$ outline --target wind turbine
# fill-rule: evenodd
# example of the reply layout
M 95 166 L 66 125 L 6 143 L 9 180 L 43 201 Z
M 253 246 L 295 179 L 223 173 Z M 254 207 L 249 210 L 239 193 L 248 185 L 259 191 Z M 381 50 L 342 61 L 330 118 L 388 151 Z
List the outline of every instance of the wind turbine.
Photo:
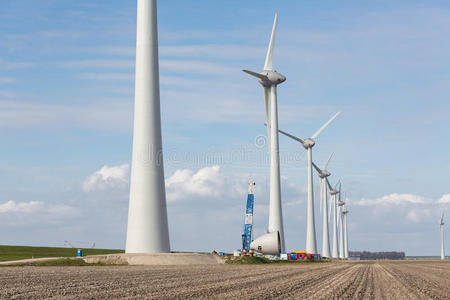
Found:
M 307 214 L 307 224 L 306 247 L 306 251 L 309 253 L 317 253 L 317 249 L 315 228 L 314 207 L 313 183 L 312 164 L 312 148 L 315 144 L 315 141 L 314 141 L 323 130 L 341 113 L 338 112 L 310 137 L 304 140 L 283 131 L 279 129 L 279 132 L 301 143 L 307 152 L 308 162 L 308 191 Z
M 285 252 L 285 245 L 283 224 L 281 200 L 280 174 L 279 159 L 278 128 L 277 95 L 277 85 L 285 81 L 286 77 L 274 70 L 273 65 L 273 54 L 278 15 L 275 13 L 275 17 L 266 58 L 263 71 L 259 73 L 247 70 L 243 71 L 257 78 L 259 82 L 263 87 L 267 127 L 268 143 L 270 158 L 270 192 L 269 215 L 269 220 L 268 233 L 278 232 L 281 245 L 281 252 Z
M 348 259 L 348 228 L 347 219 L 347 215 L 349 211 L 346 209 L 346 205 L 344 203 L 343 212 L 342 210 L 343 215 L 344 229 L 344 258 L 347 259 Z
M 331 175 L 327 169 L 329 163 L 333 155 L 332 153 L 328 160 L 325 164 L 322 169 L 318 168 L 314 163 L 312 163 L 318 174 L 320 178 L 320 210 L 323 206 L 323 227 L 322 250 L 322 257 L 330 257 L 329 232 L 329 226 L 328 222 L 329 220 L 328 209 L 327 211 L 328 205 L 328 188 L 326 182 L 326 178 Z
M 340 189 L 339 197 L 339 201 L 337 202 L 338 208 L 339 206 L 338 212 L 339 220 L 339 258 L 343 259 L 344 257 L 344 240 L 343 211 L 343 207 L 345 204 L 345 202 L 343 201 L 341 201 L 341 183 L 340 186 L 339 191 Z M 345 196 L 344 199 L 345 200 Z
M 341 193 L 340 192 L 340 187 L 338 191 L 337 186 L 340 185 L 340 182 L 337 183 L 334 188 L 331 185 L 328 180 L 327 178 L 326 181 L 329 188 L 331 197 L 330 206 L 330 213 L 333 206 L 333 235 L 332 254 L 331 258 L 338 258 L 339 255 L 338 250 L 337 227 L 337 214 L 336 195 Z
M 440 227 L 441 239 L 441 260 L 445 260 L 444 240 L 444 230 L 443 226 L 444 224 L 443 220 L 444 218 L 444 214 L 443 212 L 441 219 L 439 223 Z

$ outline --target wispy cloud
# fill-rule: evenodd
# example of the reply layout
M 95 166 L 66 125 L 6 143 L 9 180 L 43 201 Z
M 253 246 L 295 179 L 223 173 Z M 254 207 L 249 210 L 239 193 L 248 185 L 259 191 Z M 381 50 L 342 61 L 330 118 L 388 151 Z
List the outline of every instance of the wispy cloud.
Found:
M 131 129 L 132 109 L 132 104 L 125 99 L 101 99 L 81 102 L 76 105 L 68 105 L 46 104 L 20 101 L 0 100 L 0 127 L 5 128 L 48 128 L 49 126 L 53 128 L 63 128 L 67 126 L 76 126 L 84 128 L 119 131 L 125 131 Z
M 125 73 L 113 72 L 115 73 L 109 72 L 111 73 L 85 73 L 75 74 L 75 79 L 90 80 L 111 81 L 134 81 L 133 74 L 134 73 Z
M 170 60 L 162 59 L 160 61 L 161 71 L 168 71 L 176 73 L 193 74 L 225 75 L 229 75 L 233 73 L 238 73 L 239 69 L 226 64 L 215 63 L 202 61 L 188 60 Z
M 62 63 L 61 66 L 66 68 L 79 69 L 86 69 L 103 68 L 110 69 L 133 68 L 135 63 L 134 60 L 118 60 L 108 59 L 110 60 L 104 59 L 105 60 L 97 59 L 85 59 L 87 60 L 70 61 Z
M 17 226 L 37 224 L 49 224 L 60 223 L 72 218 L 79 216 L 80 212 L 78 209 L 67 205 L 62 205 L 50 204 L 40 201 L 18 202 L 11 200 L 0 205 L 0 214 L 2 217 L 4 224 L 11 226 Z
M 12 70 L 19 69 L 24 69 L 34 67 L 36 66 L 36 63 L 32 62 L 22 62 L 12 61 L 8 61 L 1 59 L 0 60 L 0 69 Z
M 0 77 L 0 84 L 5 84 L 12 83 L 16 81 L 16 79 L 11 77 Z
M 431 199 L 421 196 L 412 194 L 402 194 L 394 193 L 392 194 L 386 195 L 376 199 L 371 200 L 369 199 L 362 199 L 354 203 L 357 205 L 363 206 L 384 205 L 395 205 L 418 204 L 432 203 Z

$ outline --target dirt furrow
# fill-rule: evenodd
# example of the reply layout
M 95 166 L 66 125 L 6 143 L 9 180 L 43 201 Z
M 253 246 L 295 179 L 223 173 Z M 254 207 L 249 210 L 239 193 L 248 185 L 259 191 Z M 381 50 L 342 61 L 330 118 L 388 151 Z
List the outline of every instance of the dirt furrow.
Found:
M 0 299 L 46 299 L 50 298 L 65 299 L 132 298 L 169 299 L 430 299 L 450 299 L 450 263 L 435 261 L 404 261 L 398 262 L 380 261 L 370 262 L 341 262 L 314 264 L 229 265 L 165 266 L 82 267 L 15 267 L 0 268 Z

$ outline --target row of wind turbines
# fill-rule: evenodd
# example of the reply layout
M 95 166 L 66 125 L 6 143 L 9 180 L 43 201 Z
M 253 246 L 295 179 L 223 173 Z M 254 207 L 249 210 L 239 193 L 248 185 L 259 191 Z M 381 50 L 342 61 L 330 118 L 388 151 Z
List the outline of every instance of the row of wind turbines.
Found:
M 313 182 L 313 168 L 317 171 L 320 181 L 320 206 L 323 216 L 322 257 L 348 258 L 348 240 L 347 217 L 348 211 L 345 206 L 345 202 L 341 200 L 341 185 L 339 181 L 333 188 L 328 179 L 331 174 L 327 169 L 332 155 L 321 170 L 312 160 L 312 149 L 318 136 L 341 112 L 337 113 L 309 138 L 301 139 L 278 128 L 277 90 L 277 86 L 285 81 L 286 77 L 273 69 L 273 55 L 278 16 L 276 13 L 273 26 L 263 71 L 259 73 L 248 70 L 243 71 L 257 78 L 263 89 L 265 108 L 268 146 L 270 155 L 270 185 L 269 218 L 267 234 L 256 239 L 251 243 L 251 248 L 264 253 L 277 255 L 285 252 L 285 243 L 282 211 L 279 156 L 279 133 L 284 135 L 300 143 L 307 152 L 308 166 L 307 219 L 306 252 L 313 254 L 318 254 L 317 247 L 315 223 Z M 330 251 L 329 224 L 331 213 L 333 217 L 333 238 L 332 251 Z M 338 229 L 339 231 L 339 244 L 338 241 Z

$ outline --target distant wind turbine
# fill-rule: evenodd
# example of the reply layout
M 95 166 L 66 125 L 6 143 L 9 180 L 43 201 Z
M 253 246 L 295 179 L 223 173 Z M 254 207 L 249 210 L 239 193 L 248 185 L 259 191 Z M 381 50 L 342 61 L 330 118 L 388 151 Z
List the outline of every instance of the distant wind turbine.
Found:
M 338 258 L 339 254 L 338 251 L 338 247 L 337 226 L 337 212 L 336 195 L 340 193 L 340 188 L 338 191 L 337 186 L 340 185 L 340 182 L 337 183 L 334 188 L 331 185 L 328 180 L 327 178 L 326 181 L 329 188 L 331 197 L 330 206 L 330 214 L 331 212 L 331 208 L 333 208 L 333 236 L 332 253 L 331 257 L 334 258 Z
M 445 260 L 445 256 L 444 241 L 444 227 L 443 229 L 444 223 L 444 214 L 443 212 L 441 219 L 439 223 L 440 227 L 441 239 L 441 260 Z
M 331 175 L 327 169 L 329 163 L 333 155 L 332 153 L 328 160 L 325 164 L 322 169 L 318 168 L 316 164 L 312 163 L 318 174 L 320 178 L 320 210 L 323 206 L 323 221 L 322 244 L 322 251 L 321 255 L 324 257 L 331 257 L 330 253 L 329 234 L 329 226 L 328 203 L 328 188 L 326 182 L 326 178 Z
M 345 202 L 343 201 L 341 201 L 341 193 L 342 195 L 341 188 L 341 183 L 339 186 L 339 201 L 337 202 L 338 208 L 339 206 L 338 212 L 339 220 L 338 218 L 339 224 L 339 258 L 343 259 L 345 255 L 344 254 L 344 236 L 343 211 L 343 207 L 345 204 Z M 345 200 L 345 196 L 344 199 Z
M 348 259 L 348 230 L 347 215 L 349 211 L 346 209 L 346 205 L 344 203 L 342 214 L 343 212 L 343 216 L 344 234 L 344 258 L 347 259 Z
M 315 140 L 319 135 L 340 113 L 339 111 L 318 130 L 309 138 L 303 140 L 286 132 L 279 130 L 279 132 L 291 138 L 298 142 L 300 142 L 307 152 L 308 162 L 308 190 L 307 213 L 307 224 L 306 247 L 306 251 L 309 253 L 317 253 L 317 248 L 315 228 L 314 207 L 313 183 L 312 166 L 312 149 L 315 144 L 314 138 Z

